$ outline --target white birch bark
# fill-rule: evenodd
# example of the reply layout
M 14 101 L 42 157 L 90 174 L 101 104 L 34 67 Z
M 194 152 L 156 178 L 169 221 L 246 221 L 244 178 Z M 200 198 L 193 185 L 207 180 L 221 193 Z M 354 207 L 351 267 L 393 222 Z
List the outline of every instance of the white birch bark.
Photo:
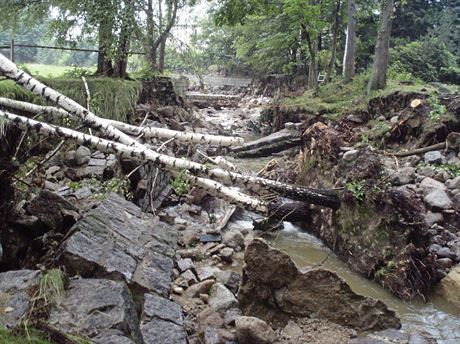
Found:
M 15 81 L 20 85 L 36 94 L 53 101 L 66 110 L 72 115 L 81 119 L 84 124 L 104 132 L 110 140 L 122 143 L 136 148 L 144 158 L 153 162 L 156 167 L 174 171 L 186 170 L 190 173 L 197 176 L 216 180 L 226 185 L 237 186 L 258 193 L 264 189 L 274 192 L 289 198 L 333 208 L 337 208 L 341 205 L 338 196 L 333 192 L 314 189 L 282 183 L 267 179 L 228 171 L 218 168 L 210 169 L 205 165 L 156 153 L 115 128 L 110 124 L 92 113 L 74 101 L 41 83 L 23 71 L 19 70 L 15 64 L 0 53 L 0 73 Z
M 135 136 L 142 135 L 143 138 L 150 138 L 173 139 L 180 142 L 202 144 L 216 145 L 225 147 L 242 145 L 245 141 L 239 137 L 224 136 L 182 132 L 163 128 L 140 127 L 117 121 L 103 118 L 101 120 L 113 126 L 126 134 Z M 15 109 L 37 114 L 44 113 L 59 117 L 72 117 L 68 112 L 62 109 L 50 106 L 42 106 L 25 102 L 0 97 L 0 105 L 11 109 Z
M 66 128 L 56 126 L 30 119 L 26 117 L 16 115 L 0 110 L 0 116 L 19 128 L 34 131 L 40 135 L 50 137 L 58 137 L 66 140 L 70 140 L 82 145 L 89 146 L 104 152 L 112 153 L 122 158 L 126 158 L 141 161 L 150 161 L 155 165 L 158 163 L 157 156 L 150 151 L 145 152 L 145 150 L 82 133 Z M 191 184 L 201 188 L 213 195 L 224 199 L 230 203 L 235 204 L 249 210 L 268 215 L 267 205 L 262 201 L 225 186 L 215 181 L 203 178 L 185 173 L 184 176 L 189 180 Z M 177 171 L 171 170 L 172 174 L 177 174 Z

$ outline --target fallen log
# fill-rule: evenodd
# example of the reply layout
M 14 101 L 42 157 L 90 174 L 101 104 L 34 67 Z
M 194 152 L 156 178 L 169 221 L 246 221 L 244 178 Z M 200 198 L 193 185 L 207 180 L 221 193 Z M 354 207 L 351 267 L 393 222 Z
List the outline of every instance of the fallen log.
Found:
M 207 184 L 195 178 L 201 177 L 213 179 L 227 185 L 240 187 L 258 193 L 264 190 L 272 191 L 288 198 L 337 209 L 340 205 L 340 200 L 337 194 L 333 191 L 313 189 L 290 184 L 286 184 L 263 178 L 228 171 L 218 168 L 210 169 L 205 165 L 157 153 L 143 145 L 86 109 L 71 99 L 48 87 L 20 69 L 11 61 L 0 53 L 0 73 L 37 95 L 53 101 L 74 116 L 79 118 L 84 124 L 101 131 L 111 140 L 138 149 L 143 160 L 150 160 L 157 167 L 176 172 L 186 170 L 185 177 L 194 182 L 200 181 L 208 187 L 211 183 Z M 107 141 L 111 144 L 114 142 Z
M 240 158 L 246 158 L 265 157 L 270 156 L 275 153 L 281 152 L 294 147 L 302 145 L 302 140 L 300 135 L 281 141 L 276 142 L 263 146 L 249 150 L 242 151 L 235 154 L 235 157 Z
M 128 158 L 140 161 L 150 161 L 155 164 L 156 162 L 156 156 L 145 152 L 145 150 L 100 138 L 79 132 L 66 128 L 56 126 L 13 114 L 0 110 L 0 117 L 5 119 L 14 125 L 24 130 L 28 130 L 33 131 L 40 135 L 50 137 L 58 137 L 62 139 L 70 140 L 82 145 L 93 147 L 103 152 L 112 153 L 121 158 Z M 203 189 L 214 196 L 222 198 L 230 203 L 239 205 L 246 209 L 259 213 L 268 214 L 268 210 L 267 206 L 264 202 L 235 190 L 229 188 L 215 181 L 195 176 L 188 176 L 189 181 L 193 184 Z M 180 172 L 172 170 L 173 174 L 177 175 Z
M 421 154 L 431 151 L 435 150 L 442 149 L 446 148 L 446 142 L 442 142 L 431 146 L 415 149 L 411 151 L 404 152 L 400 152 L 393 154 L 397 157 L 405 157 L 414 155 Z
M 241 146 L 232 148 L 229 150 L 233 153 L 238 153 L 240 152 L 254 150 L 258 148 L 285 141 L 294 139 L 300 137 L 300 133 L 299 133 L 284 129 L 267 136 L 261 138 L 256 140 L 245 143 Z
M 151 138 L 174 139 L 180 142 L 189 143 L 203 144 L 218 145 L 223 147 L 238 146 L 244 144 L 244 139 L 239 137 L 224 136 L 216 135 L 211 135 L 196 133 L 182 132 L 164 128 L 142 127 L 136 126 L 113 120 L 102 118 L 100 119 L 123 132 L 126 134 L 135 136 L 142 135 L 143 138 Z M 0 97 L 0 106 L 2 106 L 12 110 L 19 110 L 34 114 L 48 114 L 57 117 L 72 117 L 68 112 L 62 109 L 51 106 L 42 106 L 25 102 Z
M 155 166 L 155 159 L 141 150 L 137 148 L 110 141 L 66 128 L 56 126 L 41 122 L 21 116 L 16 115 L 0 110 L 0 118 L 4 118 L 12 124 L 22 129 L 36 132 L 37 134 L 49 137 L 58 137 L 64 140 L 69 140 L 87 146 L 92 147 L 104 152 L 116 154 L 118 157 L 131 159 L 139 161 L 151 161 Z M 299 221 L 307 219 L 310 212 L 307 204 L 300 202 L 287 203 L 283 204 L 274 202 L 268 203 L 225 186 L 215 181 L 192 175 L 187 176 L 191 184 L 203 189 L 208 193 L 248 210 L 259 213 L 266 216 L 285 221 Z M 171 171 L 173 175 L 177 176 L 181 172 Z

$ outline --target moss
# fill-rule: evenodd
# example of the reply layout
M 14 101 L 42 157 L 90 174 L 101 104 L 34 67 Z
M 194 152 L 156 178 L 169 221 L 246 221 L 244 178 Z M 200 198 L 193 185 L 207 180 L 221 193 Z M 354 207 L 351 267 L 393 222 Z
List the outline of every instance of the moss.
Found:
M 142 87 L 142 82 L 109 78 L 87 78 L 87 82 L 91 97 L 90 108 L 99 116 L 120 121 L 127 121 L 127 115 L 134 112 L 134 107 L 138 100 Z M 87 96 L 84 83 L 81 79 L 57 78 L 40 78 L 41 82 L 67 96 L 74 100 L 81 105 L 87 107 Z M 0 96 L 34 103 L 44 105 L 45 101 L 42 98 L 35 96 L 10 80 L 2 80 L 0 83 Z
M 0 327 L 0 343 L 5 344 L 27 344 L 25 343 L 34 344 L 53 344 L 46 339 L 46 335 L 34 329 L 28 328 L 27 330 L 28 334 L 14 335 L 10 332 Z

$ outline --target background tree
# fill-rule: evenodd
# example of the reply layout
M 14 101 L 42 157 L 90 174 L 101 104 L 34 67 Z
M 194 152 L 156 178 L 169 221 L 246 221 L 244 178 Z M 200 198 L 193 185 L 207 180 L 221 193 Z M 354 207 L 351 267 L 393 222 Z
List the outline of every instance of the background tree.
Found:
M 394 9 L 394 5 L 393 0 L 382 0 L 382 11 L 380 27 L 378 34 L 375 50 L 374 61 L 372 71 L 372 75 L 369 84 L 369 90 L 371 91 L 385 88 L 386 84 L 386 79 L 391 33 Z
M 348 19 L 346 35 L 346 40 L 344 52 L 343 67 L 343 71 L 344 83 L 350 83 L 355 74 L 355 62 L 356 40 L 356 5 L 355 0 L 348 0 L 348 11 L 347 9 Z

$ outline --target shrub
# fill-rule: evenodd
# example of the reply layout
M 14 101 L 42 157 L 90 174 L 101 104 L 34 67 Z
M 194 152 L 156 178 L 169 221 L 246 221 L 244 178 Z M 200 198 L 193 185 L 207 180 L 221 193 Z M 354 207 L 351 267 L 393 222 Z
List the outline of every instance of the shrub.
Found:
M 450 53 L 445 44 L 434 38 L 425 38 L 425 39 L 409 43 L 405 45 L 399 46 L 390 50 L 390 60 L 392 68 L 401 73 L 408 73 L 427 82 L 439 81 L 452 82 L 458 82 L 460 76 L 458 73 L 459 69 L 454 55 Z

